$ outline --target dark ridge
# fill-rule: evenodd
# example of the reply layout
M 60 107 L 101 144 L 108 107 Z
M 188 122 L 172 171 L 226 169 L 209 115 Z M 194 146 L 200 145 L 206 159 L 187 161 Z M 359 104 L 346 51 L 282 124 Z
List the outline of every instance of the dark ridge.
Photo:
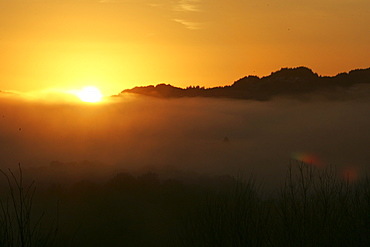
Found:
M 335 93 L 339 89 L 348 89 L 356 84 L 370 84 L 370 68 L 353 70 L 348 73 L 344 72 L 332 77 L 328 76 L 320 76 L 307 67 L 298 67 L 296 68 L 283 68 L 280 70 L 272 73 L 268 76 L 262 78 L 250 75 L 236 81 L 231 85 L 220 87 L 206 88 L 197 86 L 195 87 L 180 88 L 167 84 L 160 84 L 156 86 L 147 86 L 124 90 L 120 93 L 131 93 L 149 96 L 164 98 L 197 97 L 211 97 L 222 98 L 247 99 L 265 101 L 277 96 L 297 96 L 317 92 Z

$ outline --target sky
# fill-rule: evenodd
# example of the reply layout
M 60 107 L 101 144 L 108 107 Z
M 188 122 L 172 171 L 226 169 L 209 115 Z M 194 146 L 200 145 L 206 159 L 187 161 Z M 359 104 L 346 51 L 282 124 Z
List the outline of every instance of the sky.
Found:
M 367 68 L 370 64 L 370 1 L 366 0 L 233 0 L 227 1 L 213 0 L 36 0 L 0 0 L 0 91 L 33 92 L 47 90 L 71 90 L 90 85 L 100 88 L 104 95 L 117 94 L 127 88 L 165 83 L 181 87 L 196 85 L 210 87 L 231 84 L 238 79 L 247 75 L 265 76 L 283 67 L 307 66 L 320 75 L 332 75 L 358 68 Z

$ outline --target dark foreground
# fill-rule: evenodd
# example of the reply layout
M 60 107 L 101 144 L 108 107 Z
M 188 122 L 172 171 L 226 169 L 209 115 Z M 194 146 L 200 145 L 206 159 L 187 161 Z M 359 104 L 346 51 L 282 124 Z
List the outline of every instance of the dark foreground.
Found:
M 334 168 L 315 168 L 306 164 L 299 163 L 290 166 L 284 183 L 272 193 L 267 193 L 255 183 L 253 179 L 235 178 L 230 176 L 197 178 L 192 181 L 177 179 L 160 179 L 157 174 L 151 173 L 135 176 L 125 173 L 118 174 L 108 182 L 97 183 L 86 180 L 67 186 L 56 184 L 37 189 L 33 195 L 34 185 L 26 184 L 15 170 L 12 176 L 7 170 L 2 179 L 2 194 L 0 220 L 0 246 L 154 246 L 290 246 L 370 246 L 370 179 L 366 177 L 354 181 L 350 178 L 340 178 Z M 12 187 L 9 191 L 7 184 L 7 177 Z

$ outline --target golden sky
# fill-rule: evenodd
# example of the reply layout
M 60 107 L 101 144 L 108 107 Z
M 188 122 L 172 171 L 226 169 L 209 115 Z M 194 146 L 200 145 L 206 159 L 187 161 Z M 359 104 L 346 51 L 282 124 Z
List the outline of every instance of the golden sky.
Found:
M 366 68 L 370 66 L 370 0 L 364 0 L 195 0 L 0 0 L 0 90 L 28 92 L 53 88 L 58 89 L 72 89 L 90 85 L 98 86 L 105 95 L 116 94 L 124 89 L 151 84 L 166 83 L 182 87 L 197 85 L 209 87 L 230 84 L 242 77 L 250 74 L 264 76 L 283 67 L 307 66 L 322 75 L 331 75 L 357 68 Z

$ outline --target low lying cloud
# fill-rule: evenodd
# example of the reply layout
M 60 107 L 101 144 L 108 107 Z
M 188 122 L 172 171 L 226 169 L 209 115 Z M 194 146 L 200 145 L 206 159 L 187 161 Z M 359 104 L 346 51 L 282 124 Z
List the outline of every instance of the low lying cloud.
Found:
M 101 171 L 112 172 L 145 169 L 183 170 L 211 174 L 219 174 L 223 173 L 236 174 L 240 169 L 248 173 L 252 171 L 268 181 L 284 175 L 290 158 L 311 157 L 312 164 L 322 166 L 335 165 L 344 169 L 355 169 L 361 174 L 368 170 L 370 158 L 368 150 L 370 142 L 370 100 L 331 101 L 327 100 L 300 101 L 292 99 L 277 99 L 266 102 L 239 100 L 193 98 L 171 99 L 161 99 L 146 97 L 137 97 L 128 94 L 114 99 L 110 103 L 90 105 L 67 102 L 61 103 L 51 102 L 26 101 L 11 97 L 0 97 L 0 165 L 2 169 L 15 166 L 20 163 L 25 167 L 48 167 L 51 161 L 65 163 L 87 160 L 96 162 Z M 82 168 L 75 168 L 76 171 L 83 173 Z

